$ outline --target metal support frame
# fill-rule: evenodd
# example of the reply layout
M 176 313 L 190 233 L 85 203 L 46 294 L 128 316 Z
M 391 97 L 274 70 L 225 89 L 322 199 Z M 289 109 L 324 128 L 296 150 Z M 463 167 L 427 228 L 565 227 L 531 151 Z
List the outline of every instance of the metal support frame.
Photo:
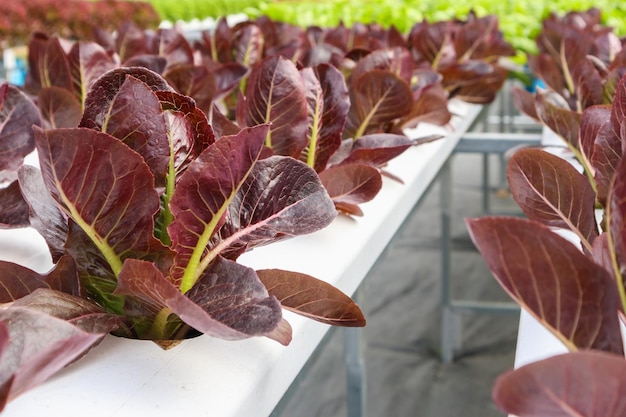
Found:
M 441 329 L 441 358 L 442 362 L 447 363 L 452 362 L 454 358 L 454 352 L 459 348 L 460 334 L 460 324 L 457 317 L 453 314 L 451 306 L 452 297 L 450 283 L 451 226 L 452 177 L 451 172 L 451 162 L 449 158 L 442 168 L 439 174 L 440 183 L 441 225 L 441 308 L 442 315 L 441 318 L 442 322 Z
M 460 300 L 453 297 L 451 286 L 451 262 L 452 250 L 451 221 L 453 201 L 452 159 L 456 153 L 481 153 L 483 174 L 482 183 L 482 207 L 484 213 L 490 213 L 489 182 L 490 175 L 489 156 L 492 152 L 501 156 L 500 176 L 505 178 L 505 154 L 514 148 L 524 146 L 535 146 L 541 143 L 541 133 L 517 132 L 510 132 L 517 128 L 504 120 L 515 120 L 507 106 L 507 102 L 501 102 L 498 117 L 498 132 L 474 131 L 466 132 L 460 140 L 449 159 L 444 165 L 439 175 L 440 184 L 441 238 L 441 338 L 440 352 L 442 363 L 448 363 L 454 361 L 455 353 L 461 348 L 462 337 L 461 314 L 482 313 L 492 313 L 496 314 L 509 313 L 519 314 L 519 306 L 512 302 L 503 302 Z M 477 120 L 477 124 L 482 123 L 485 130 L 491 118 L 485 111 L 481 120 Z
M 451 232 L 452 198 L 452 162 L 449 158 L 443 167 L 439 175 L 440 184 L 441 224 L 441 335 L 440 355 L 442 363 L 450 363 L 454 361 L 455 354 L 461 347 L 462 337 L 461 314 L 474 313 L 519 313 L 519 305 L 510 302 L 475 301 L 454 299 L 451 287 L 452 278 L 451 272 L 452 239 Z
M 366 411 L 367 385 L 363 356 L 363 333 L 361 328 L 343 328 L 344 358 L 347 374 L 347 406 L 348 410 L 347 417 L 366 417 Z

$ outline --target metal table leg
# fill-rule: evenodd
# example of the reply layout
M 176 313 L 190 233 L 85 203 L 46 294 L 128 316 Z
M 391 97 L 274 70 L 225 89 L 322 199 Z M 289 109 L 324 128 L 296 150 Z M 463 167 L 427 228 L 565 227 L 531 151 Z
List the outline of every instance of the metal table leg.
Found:
M 459 317 L 453 313 L 450 279 L 451 234 L 452 179 L 451 170 L 451 161 L 449 158 L 442 168 L 439 175 L 440 181 L 441 228 L 441 310 L 442 314 L 441 335 L 441 361 L 448 364 L 454 360 L 454 351 L 459 348 L 460 334 L 460 328 Z
M 367 391 L 365 370 L 363 356 L 363 332 L 362 328 L 343 328 L 344 358 L 347 374 L 347 397 L 348 417 L 366 417 L 366 405 Z M 358 289 L 354 297 L 355 301 L 359 301 L 362 297 L 362 289 Z

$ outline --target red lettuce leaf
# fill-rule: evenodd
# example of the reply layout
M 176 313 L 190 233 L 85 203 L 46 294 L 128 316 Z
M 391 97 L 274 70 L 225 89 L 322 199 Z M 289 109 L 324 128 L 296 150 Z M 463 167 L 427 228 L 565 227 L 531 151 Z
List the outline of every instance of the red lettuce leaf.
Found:
M 317 174 L 305 164 L 290 157 L 273 156 L 257 162 L 252 171 L 240 188 L 228 209 L 226 222 L 220 231 L 220 240 L 210 251 L 224 255 L 235 251 L 235 255 L 243 249 L 249 249 L 294 236 L 311 233 L 321 229 L 330 224 L 337 214 L 329 197 Z
M 413 75 L 414 66 L 414 62 L 408 49 L 404 47 L 398 47 L 394 48 L 387 48 L 375 50 L 363 58 L 358 61 L 356 66 L 350 74 L 351 78 L 356 80 L 361 76 L 373 70 L 385 70 L 395 74 L 408 83 L 410 83 Z
M 200 66 L 189 64 L 187 65 L 179 65 L 164 73 L 164 77 L 173 88 L 179 93 L 193 98 L 200 109 L 208 114 L 217 95 L 217 86 L 215 74 L 206 66 Z
M 209 335 L 229 340 L 235 340 L 272 333 L 282 320 L 280 305 L 275 298 L 270 297 L 252 269 L 245 267 L 234 262 L 218 258 L 210 268 L 204 271 L 201 277 L 187 295 L 182 294 L 152 263 L 133 259 L 127 259 L 120 274 L 116 294 L 136 298 L 143 303 L 147 312 L 157 313 L 166 308 L 179 317 L 182 321 L 196 330 Z
M 57 87 L 45 87 L 40 90 L 38 96 L 38 105 L 40 110 L 44 125 L 46 129 L 57 128 L 64 128 L 77 127 L 81 120 L 82 116 L 82 109 L 81 105 L 70 91 Z
M 282 314 L 279 303 L 276 298 L 270 295 L 254 270 L 219 256 L 188 294 L 189 299 L 198 305 L 211 316 L 235 330 L 248 335 L 264 335 L 270 333 L 278 326 L 282 319 Z
M 535 97 L 535 102 L 537 113 L 541 121 L 545 125 L 564 139 L 568 145 L 574 149 L 579 149 L 579 130 L 581 113 L 571 110 L 563 104 L 554 104 L 546 94 L 537 94 Z M 553 94 L 552 98 L 556 98 Z
M 622 154 L 626 153 L 626 85 L 626 77 L 622 77 L 617 85 L 612 103 L 611 124 L 614 132 L 621 139 L 622 145 Z
M 352 299 L 336 288 L 325 282 L 305 274 L 295 272 L 273 269 L 257 271 L 257 275 L 268 291 L 270 295 L 276 297 L 284 308 L 314 320 L 327 324 L 348 327 L 365 327 L 365 318 L 361 310 Z
M 233 91 L 248 74 L 248 68 L 238 63 L 231 62 L 233 63 L 225 63 L 211 69 L 216 81 L 216 95 L 213 100 L 221 99 L 228 94 Z
M 414 145 L 414 141 L 403 135 L 380 133 L 362 136 L 353 142 L 349 155 L 345 159 L 341 161 L 341 164 L 350 164 L 357 163 L 369 165 L 375 167 L 380 167 L 386 164 L 387 162 L 401 154 L 410 147 Z
M 35 31 L 32 35 L 28 43 L 28 70 L 26 75 L 24 88 L 29 94 L 36 95 L 42 86 L 41 82 L 41 78 L 39 65 L 39 61 L 44 59 L 46 48 L 48 44 L 49 36 L 39 31 Z
M 613 270 L 612 247 L 609 241 L 608 237 L 608 233 L 601 233 L 594 241 L 593 246 L 593 250 L 592 254 L 594 261 L 598 264 L 602 266 L 608 271 Z
M 230 43 L 231 53 L 235 62 L 239 63 L 246 67 L 251 68 L 262 61 L 265 43 L 262 31 L 254 22 L 243 22 L 233 29 Z
M 539 78 L 551 89 L 561 95 L 566 90 L 566 86 L 561 69 L 558 64 L 558 60 L 554 60 L 549 54 L 541 53 L 535 56 L 533 55 L 528 55 L 528 61 L 529 67 L 532 71 Z
M 442 74 L 443 78 L 442 84 L 449 93 L 451 98 L 455 97 L 464 101 L 472 103 L 483 104 L 491 103 L 496 97 L 508 75 L 508 71 L 498 66 L 479 60 L 468 60 L 451 65 L 439 68 L 438 71 Z
M 165 69 L 167 65 L 167 61 L 165 57 L 149 54 L 143 55 L 138 55 L 131 58 L 124 62 L 125 67 L 141 67 L 149 70 L 155 72 L 153 73 L 162 74 Z
M 157 73 L 146 68 L 136 67 L 121 67 L 110 71 L 100 76 L 92 86 L 85 100 L 85 110 L 84 121 L 81 126 L 100 129 L 104 122 L 108 110 L 111 106 L 111 102 L 115 99 L 118 94 L 121 87 L 129 76 L 133 77 L 145 83 L 154 91 L 174 91 L 164 78 Z
M 571 350 L 592 348 L 622 354 L 623 348 L 618 316 L 619 302 L 614 281 L 605 269 L 583 254 L 581 250 L 540 223 L 529 220 L 513 218 L 487 218 L 466 220 L 472 238 L 493 274 L 504 289 Z
M 71 76 L 73 84 L 73 92 L 74 96 L 81 106 L 85 101 L 87 92 L 101 75 L 115 68 L 118 64 L 111 55 L 101 46 L 94 42 L 78 41 L 72 47 L 68 55 L 68 59 Z M 60 127 L 74 127 L 78 124 L 71 126 L 57 126 Z
M 4 170 L 15 170 L 23 163 L 23 158 L 34 150 L 35 144 L 33 133 L 31 129 L 31 125 L 41 125 L 39 113 L 38 109 L 28 97 L 16 87 L 6 83 L 0 86 L 0 172 Z
M 175 277 L 183 279 L 183 292 L 189 290 L 202 271 L 197 265 L 202 262 L 205 269 L 212 259 L 204 253 L 209 242 L 223 224 L 228 207 L 251 172 L 254 165 L 260 156 L 265 138 L 269 129 L 266 124 L 242 130 L 238 135 L 223 137 L 201 153 L 181 176 L 170 202 L 170 207 L 175 219 L 167 228 L 172 241 L 172 247 L 176 253 L 176 263 L 178 272 L 173 273 Z
M 4 348 L 0 370 L 0 409 L 4 408 L 7 402 L 42 383 L 54 374 L 72 362 L 100 340 L 104 334 L 100 333 L 90 333 L 82 330 L 66 321 L 29 308 L 19 307 L 13 307 L 0 310 L 0 320 L 3 324 L 0 339 Z
M 300 156 L 300 160 L 306 162 L 313 167 L 317 165 L 316 158 L 317 157 L 319 134 L 322 124 L 322 118 L 324 106 L 324 99 L 322 87 L 320 82 L 316 76 L 313 69 L 308 67 L 300 70 L 300 72 L 305 90 L 306 96 L 308 122 L 307 137 L 308 147 L 307 145 Z M 340 138 L 337 146 L 338 147 L 340 143 Z
M 159 208 L 159 198 L 154 186 L 154 179 L 142 157 L 117 139 L 107 134 L 83 128 L 36 131 L 37 146 L 44 182 L 52 196 L 98 247 L 115 273 L 120 271 L 123 258 L 131 254 L 149 252 L 156 244 L 153 236 L 154 222 L 153 217 Z
M 522 209 L 528 218 L 541 222 L 549 226 L 564 228 L 575 232 L 581 240 L 586 249 L 590 251 L 594 239 L 598 234 L 595 216 L 595 193 L 587 178 L 576 170 L 568 161 L 540 149 L 520 149 L 512 155 L 507 168 L 507 174 L 509 185 L 513 198 Z
M 592 106 L 583 111 L 580 124 L 580 135 L 579 135 L 581 151 L 591 167 L 596 187 L 597 199 L 603 205 L 605 205 L 617 165 L 621 159 L 622 147 L 622 142 L 620 138 L 613 129 L 611 122 L 612 112 L 610 106 Z
M 409 114 L 408 114 L 401 119 L 393 133 L 402 134 L 405 128 L 414 128 L 420 123 L 428 123 L 443 126 L 450 122 L 452 115 L 448 108 L 448 99 L 447 94 L 444 89 L 439 80 L 432 83 L 416 88 L 413 93 L 414 99 L 413 106 Z
M 284 56 L 295 62 L 301 55 L 297 55 L 300 51 L 300 47 L 301 43 L 306 42 L 306 36 L 303 27 L 297 26 L 290 24 L 271 20 L 268 16 L 260 16 L 253 21 L 260 29 L 263 34 L 265 45 L 265 55 L 279 55 Z
M 189 97 L 172 92 L 160 91 L 155 94 L 160 101 L 162 109 L 165 111 L 165 115 L 171 151 L 174 156 L 174 167 L 177 174 L 181 173 L 186 169 L 190 162 L 198 156 L 202 151 L 215 142 L 215 133 L 210 125 L 204 112 L 196 106 L 194 100 Z
M 571 70 L 577 98 L 580 104 L 580 108 L 585 109 L 591 106 L 603 104 L 604 100 L 603 87 L 604 81 L 600 73 L 593 63 L 587 58 L 583 58 L 583 60 L 575 65 Z
M 327 64 L 321 64 L 314 68 L 315 76 L 319 82 L 322 90 L 322 98 L 323 102 L 317 142 L 316 143 L 317 148 L 313 168 L 318 172 L 325 169 L 331 156 L 337 151 L 341 144 L 342 133 L 345 126 L 350 105 L 348 89 L 343 74 L 334 66 Z
M 526 115 L 539 122 L 539 115 L 537 114 L 537 110 L 535 106 L 535 94 L 531 93 L 524 89 L 517 87 L 512 87 L 511 91 L 513 102 L 516 108 L 522 113 Z
M 308 145 L 299 158 L 318 172 L 325 168 L 331 156 L 341 145 L 341 136 L 349 108 L 349 94 L 343 76 L 335 67 L 326 64 L 322 64 L 315 68 L 303 68 L 300 72 L 305 87 L 308 109 L 308 130 L 307 137 Z
M 366 134 L 384 131 L 386 125 L 410 113 L 413 105 L 413 95 L 408 83 L 394 73 L 384 70 L 372 70 L 351 81 L 349 86 L 351 106 L 343 138 L 351 137 L 355 139 Z
M 307 108 L 307 103 L 304 84 L 295 64 L 285 58 L 277 56 L 270 56 L 265 59 L 257 66 L 253 68 L 248 80 L 245 97 L 241 96 L 237 103 L 237 120 L 240 126 L 253 126 L 267 123 L 271 123 L 271 127 L 266 139 L 266 145 L 272 148 L 275 154 L 290 156 L 298 158 L 307 144 L 306 132 L 308 127 Z
M 91 239 L 74 221 L 70 220 L 68 232 L 65 247 L 66 252 L 75 262 L 81 284 L 90 298 L 100 305 L 104 306 L 109 311 L 121 315 L 126 301 L 121 297 L 113 295 L 117 284 L 117 277 L 108 261 L 99 248 Z
M 209 33 L 209 31 L 203 31 L 201 35 L 202 42 L 199 45 L 200 50 L 210 58 L 214 62 L 228 63 L 232 61 L 231 52 L 232 31 L 225 17 L 220 17 L 217 21 L 215 30 Z
M 166 60 L 166 66 L 164 70 L 165 73 L 174 68 L 193 64 L 194 60 L 193 54 L 193 50 L 190 43 L 180 31 L 176 29 L 158 29 L 154 35 L 148 38 L 148 44 L 149 52 L 155 55 L 163 56 Z
M 44 288 L 61 291 L 68 294 L 79 295 L 81 294 L 78 276 L 74 262 L 71 258 L 66 256 L 61 258 L 57 265 L 47 274 L 41 274 L 20 265 L 9 262 L 0 261 L 0 270 L 2 274 L 2 285 L 0 288 L 0 303 L 7 303 L 15 301 L 32 293 L 37 289 Z
M 49 288 L 42 288 L 34 290 L 31 294 L 17 300 L 9 308 L 18 307 L 31 309 L 65 321 L 84 331 L 103 335 L 112 331 L 119 327 L 124 319 L 124 317 L 108 313 L 90 300 L 60 291 Z
M 29 70 L 26 82 L 26 90 L 36 95 L 41 88 L 50 87 L 55 86 L 74 93 L 72 78 L 68 56 L 62 44 L 67 41 L 55 36 L 51 37 L 41 34 L 30 39 L 29 47 L 28 66 Z
M 27 213 L 29 213 L 30 225 L 38 231 L 44 238 L 47 244 L 51 254 L 54 263 L 65 253 L 64 247 L 68 231 L 67 218 L 61 211 L 57 203 L 51 196 L 45 186 L 40 169 L 27 165 L 23 165 L 18 172 L 19 184 L 24 199 L 28 206 Z
M 117 31 L 117 35 L 115 39 L 115 50 L 119 53 L 121 63 L 126 63 L 130 58 L 148 53 L 147 36 L 146 32 L 145 32 L 135 24 L 131 22 L 126 22 L 119 27 Z
M 211 125 L 213 127 L 216 137 L 220 138 L 224 136 L 230 136 L 235 135 L 243 129 L 225 116 L 215 105 L 213 107 L 210 113 Z
M 597 351 L 583 351 L 559 355 L 535 362 L 501 375 L 497 380 L 493 390 L 493 397 L 495 402 L 503 412 L 513 414 L 520 417 L 570 417 L 574 416 L 597 417 L 620 417 L 626 414 L 626 363 L 624 357 Z
M 4 188 L 0 188 L 0 228 L 18 228 L 25 227 L 30 225 L 29 214 L 29 208 L 21 193 L 18 181 L 13 181 L 10 185 Z
M 412 27 L 408 38 L 411 51 L 416 55 L 417 62 L 423 61 L 435 64 L 432 66 L 436 69 L 437 63 L 442 61 L 442 56 L 444 62 L 449 55 L 454 54 L 454 51 L 450 44 L 453 21 L 442 21 L 430 23 L 425 20 L 417 23 Z
M 477 17 L 472 11 L 467 17 L 467 21 L 457 27 L 453 39 L 453 43 L 456 56 L 462 61 L 468 59 L 483 59 L 486 61 L 493 61 L 498 59 L 498 57 L 511 56 L 515 55 L 515 50 L 504 38 L 498 27 L 498 18 L 494 15 L 489 15 L 481 17 Z
M 614 182 L 609 195 L 608 204 L 608 225 L 610 237 L 609 241 L 613 243 L 613 248 L 619 267 L 619 272 L 622 277 L 626 276 L 626 177 L 626 160 L 622 159 L 616 167 Z M 623 282 L 623 280 L 617 280 Z
M 131 75 L 125 75 L 116 71 L 112 71 L 102 76 L 87 96 L 85 110 L 79 126 L 99 130 L 117 138 L 142 155 L 154 175 L 157 186 L 164 186 L 170 154 L 169 142 L 167 125 L 162 111 L 160 102 L 150 85 Z M 155 78 L 160 76 L 143 70 L 146 76 Z M 117 88 L 113 92 L 110 88 Z M 110 89 L 103 90 L 106 86 Z M 121 77 L 125 78 L 120 82 Z
M 364 215 L 358 207 L 359 204 L 372 200 L 378 193 L 382 187 L 382 178 L 380 172 L 377 168 L 367 165 L 355 163 L 345 164 L 333 166 L 319 173 L 319 177 L 335 205 L 338 210 L 354 215 L 360 216 Z

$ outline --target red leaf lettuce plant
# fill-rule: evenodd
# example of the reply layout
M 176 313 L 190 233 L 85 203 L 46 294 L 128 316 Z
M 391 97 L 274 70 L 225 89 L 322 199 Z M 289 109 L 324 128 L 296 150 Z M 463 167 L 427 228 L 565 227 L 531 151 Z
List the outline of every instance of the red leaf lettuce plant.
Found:
M 498 27 L 498 20 L 496 16 L 490 15 L 478 18 L 472 11 L 465 20 L 440 21 L 431 23 L 425 20 L 413 26 L 408 37 L 408 45 L 416 61 L 422 65 L 427 65 L 442 75 L 442 83 L 449 97 L 456 97 L 469 102 L 485 104 L 492 102 L 508 76 L 508 72 L 499 62 L 502 57 L 515 55 L 514 49 L 504 38 Z
M 310 27 L 302 28 L 262 17 L 230 27 L 224 18 L 219 21 L 214 31 L 205 33 L 190 46 L 179 34 L 162 30 L 154 34 L 129 26 L 124 27 L 117 38 L 105 42 L 98 40 L 109 51 L 116 51 L 123 62 L 146 62 L 156 69 L 155 58 L 165 59 L 163 75 L 180 93 L 192 96 L 209 117 L 219 135 L 223 132 L 233 133 L 238 129 L 258 123 L 271 123 L 271 132 L 266 143 L 276 153 L 301 159 L 317 171 L 339 210 L 352 215 L 362 215 L 359 205 L 374 198 L 382 184 L 381 169 L 388 161 L 416 143 L 404 137 L 404 130 L 421 122 L 444 124 L 449 122 L 448 99 L 453 96 L 473 102 L 490 102 L 508 72 L 497 65 L 498 57 L 513 54 L 510 45 L 503 41 L 495 18 L 473 19 L 454 30 L 455 47 L 458 52 L 457 65 L 446 65 L 447 70 L 453 67 L 465 79 L 463 87 L 456 86 L 444 89 L 439 69 L 423 63 L 415 49 L 428 41 L 418 35 L 404 36 L 394 28 L 384 29 L 378 26 L 357 24 L 350 28 L 341 25 L 330 28 Z
M 450 120 L 446 99 L 433 87 L 438 80 L 436 75 L 422 78 L 414 93 L 409 85 L 412 76 L 410 56 L 406 50 L 377 50 L 362 59 L 354 69 L 351 79 L 358 79 L 349 91 L 344 74 L 330 63 L 321 63 L 313 67 L 301 67 L 281 55 L 261 56 L 251 68 L 234 61 L 214 62 L 207 56 L 199 63 L 190 43 L 175 30 L 161 30 L 155 33 L 143 32 L 131 25 L 122 28 L 117 39 L 107 38 L 105 32 L 99 32 L 99 43 L 85 41 L 70 43 L 62 39 L 38 35 L 31 40 L 29 52 L 30 69 L 25 90 L 36 98 L 45 127 L 74 127 L 82 116 L 86 87 L 104 71 L 121 66 L 143 66 L 161 74 L 178 93 L 191 96 L 199 109 L 206 113 L 218 137 L 234 134 L 244 128 L 268 122 L 271 126 L 265 144 L 273 153 L 300 159 L 316 170 L 331 193 L 337 208 L 344 212 L 357 215 L 362 214 L 358 205 L 373 198 L 382 186 L 381 167 L 388 161 L 419 141 L 410 140 L 400 132 L 406 127 L 414 126 L 421 121 Z M 249 49 L 259 43 L 249 40 Z M 423 95 L 431 100 L 416 99 Z
M 365 321 L 359 307 L 347 296 L 329 284 L 303 274 L 277 270 L 255 271 L 236 262 L 244 251 L 296 235 L 314 232 L 330 224 L 337 211 L 314 170 L 294 158 L 270 154 L 265 146 L 270 124 L 253 125 L 217 139 L 206 117 L 191 98 L 177 93 L 160 75 L 144 67 L 118 67 L 96 79 L 86 93 L 78 126 L 41 129 L 37 109 L 25 94 L 6 84 L 0 88 L 0 107 L 2 146 L 1 168 L 9 173 L 17 170 L 18 181 L 1 192 L 14 198 L 19 191 L 29 211 L 28 222 L 46 238 L 55 267 L 46 275 L 9 262 L 0 262 L 2 317 L 0 345 L 3 404 L 67 364 L 109 332 L 126 337 L 159 341 L 180 340 L 200 333 L 231 340 L 264 335 L 287 345 L 292 337 L 289 325 L 281 316 L 282 307 L 327 323 L 348 326 L 363 326 Z M 35 146 L 41 169 L 21 164 L 21 158 Z M 24 226 L 25 221 L 18 208 L 5 222 L 6 227 Z
M 599 10 L 591 9 L 583 12 L 570 12 L 561 17 L 553 14 L 542 22 L 542 30 L 536 40 L 539 53 L 535 55 L 528 55 L 529 68 L 545 83 L 545 88 L 534 94 L 519 88 L 513 88 L 512 93 L 516 107 L 529 116 L 539 121 L 563 136 L 573 152 L 577 152 L 580 117 L 581 112 L 588 107 L 612 103 L 618 81 L 626 74 L 626 51 L 622 46 L 622 42 L 613 31 L 613 28 L 601 25 L 601 15 Z
M 270 130 L 265 143 L 274 153 L 300 159 L 316 170 L 339 211 L 353 215 L 363 215 L 359 205 L 374 198 L 381 187 L 384 164 L 410 147 L 431 139 L 408 140 L 403 131 L 422 122 L 444 124 L 449 122 L 448 99 L 454 96 L 474 102 L 489 102 L 506 76 L 506 71 L 496 65 L 497 57 L 512 54 L 511 46 L 503 42 L 495 17 L 477 19 L 472 16 L 471 21 L 445 25 L 453 29 L 445 39 L 453 40 L 458 56 L 444 65 L 425 65 L 417 49 L 430 42 L 417 31 L 406 37 L 393 28 L 385 29 L 375 25 L 300 28 L 264 17 L 230 26 L 221 18 L 214 31 L 205 33 L 192 43 L 176 30 L 145 31 L 131 24 L 122 25 L 114 36 L 105 30 L 96 30 L 93 42 L 82 41 L 72 44 L 58 38 L 37 34 L 30 43 L 27 91 L 38 96 L 39 107 L 46 126 L 73 125 L 80 116 L 85 97 L 85 86 L 104 71 L 120 66 L 142 66 L 161 74 L 177 92 L 193 98 L 197 107 L 206 113 L 218 137 L 261 123 L 270 123 Z M 465 79 L 464 86 L 444 87 L 441 81 L 451 77 L 436 72 L 443 69 L 450 72 L 452 68 Z
M 45 275 L 8 262 L 0 263 L 5 291 L 0 291 L 5 327 L 0 329 L 0 353 L 12 367 L 0 369 L 4 403 L 63 367 L 108 332 L 128 337 L 157 340 L 176 340 L 202 333 L 231 340 L 263 335 L 287 344 L 291 338 L 289 325 L 280 315 L 283 307 L 328 324 L 364 326 L 363 314 L 351 299 L 332 286 L 307 275 L 277 270 L 255 271 L 235 262 L 244 251 L 291 236 L 313 232 L 329 224 L 339 211 L 355 215 L 362 214 L 358 205 L 373 198 L 381 187 L 384 164 L 418 142 L 403 135 L 404 129 L 425 121 L 446 124 L 450 118 L 442 76 L 431 67 L 419 66 L 405 38 L 395 30 L 359 25 L 352 28 L 298 28 L 262 18 L 230 28 L 222 19 L 214 32 L 193 43 L 174 30 L 143 31 L 128 23 L 114 34 L 97 29 L 92 40 L 71 41 L 36 33 L 29 44 L 29 71 L 24 92 L 6 84 L 0 88 L 0 172 L 10 185 L 0 190 L 2 227 L 32 226 L 46 239 L 55 267 Z M 483 42 L 498 39 L 492 25 L 488 35 L 467 43 L 467 57 L 492 56 L 481 52 Z M 41 170 L 22 164 L 22 159 L 36 148 Z M 42 333 L 26 324 L 34 313 L 50 331 Z M 20 344 L 33 344 L 32 340 L 45 347 L 36 353 L 15 348 Z
M 626 267 L 626 203 L 626 163 L 623 158 L 626 141 L 624 125 L 626 110 L 626 76 L 617 85 L 611 105 L 592 105 L 577 115 L 580 119 L 574 142 L 572 128 L 563 123 L 557 131 L 575 153 L 574 163 L 541 149 L 523 149 L 515 152 L 509 162 L 508 179 L 512 195 L 529 219 L 489 217 L 466 220 L 472 238 L 497 280 L 513 299 L 559 339 L 570 352 L 530 364 L 504 374 L 497 381 L 492 395 L 503 411 L 520 416 L 623 416 L 626 411 L 626 367 L 621 326 L 626 308 L 626 289 L 624 282 Z

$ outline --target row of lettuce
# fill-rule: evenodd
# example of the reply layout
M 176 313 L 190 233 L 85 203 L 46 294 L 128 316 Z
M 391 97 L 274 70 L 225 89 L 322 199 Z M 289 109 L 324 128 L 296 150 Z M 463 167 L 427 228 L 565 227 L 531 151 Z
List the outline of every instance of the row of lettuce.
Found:
M 517 87 L 511 90 L 517 108 L 558 135 L 566 148 L 554 154 L 543 148 L 518 149 L 508 161 L 507 176 L 512 196 L 528 218 L 496 216 L 468 220 L 467 225 L 473 240 L 499 283 L 512 298 L 561 342 L 568 352 L 531 363 L 501 375 L 494 385 L 493 398 L 505 414 L 527 417 L 581 414 L 590 417 L 623 416 L 626 366 L 622 331 L 626 306 L 626 97 L 626 53 L 622 42 L 610 29 L 599 24 L 598 11 L 569 16 L 566 20 L 551 19 L 544 22 L 543 31 L 537 39 L 539 54 L 529 56 L 529 65 L 545 84 L 545 88 L 533 94 Z M 528 339 L 542 336 L 526 333 Z
M 490 0 L 477 0 L 469 3 L 447 0 L 443 1 L 427 0 L 368 0 L 364 1 L 348 0 L 320 1 L 300 0 L 282 1 L 240 0 L 201 2 L 190 0 L 151 0 L 145 1 L 101 0 L 74 1 L 72 8 L 64 7 L 64 2 L 59 0 L 26 0 L 18 2 L 1 2 L 0 7 L 0 47 L 27 43 L 28 37 L 33 30 L 42 30 L 50 34 L 83 39 L 88 36 L 94 23 L 112 30 L 129 17 L 142 28 L 156 28 L 162 20 L 171 22 L 200 20 L 244 13 L 253 19 L 262 16 L 303 27 L 312 26 L 332 27 L 342 23 L 349 26 L 359 23 L 374 23 L 386 28 L 394 26 L 402 33 L 408 33 L 414 24 L 425 19 L 432 22 L 459 18 L 464 19 L 471 11 L 480 17 L 490 15 L 497 16 L 505 38 L 517 51 L 518 61 L 524 62 L 526 53 L 537 53 L 535 39 L 541 30 L 541 22 L 552 13 L 562 15 L 571 11 L 583 11 L 593 7 L 602 10 L 602 23 L 615 29 L 618 34 L 626 34 L 626 5 L 608 0 L 568 0 L 521 2 L 501 2 Z
M 461 2 L 450 0 L 347 0 L 319 1 L 301 0 L 279 1 L 240 0 L 228 2 L 222 1 L 208 3 L 189 0 L 149 0 L 163 19 L 174 21 L 180 20 L 187 21 L 197 18 L 218 17 L 224 14 L 244 12 L 253 18 L 265 15 L 271 18 L 301 26 L 319 25 L 328 27 L 337 25 L 341 22 L 349 26 L 358 23 L 376 23 L 384 27 L 394 26 L 403 33 L 407 33 L 415 23 L 423 20 L 436 21 L 463 18 L 473 11 L 479 16 L 494 15 L 498 17 L 505 38 L 520 52 L 519 59 L 523 61 L 524 53 L 537 51 L 534 41 L 541 29 L 541 21 L 552 13 L 562 15 L 571 11 L 583 11 L 593 7 L 601 9 L 603 18 L 602 23 L 615 28 L 617 33 L 626 34 L 626 7 L 623 3 L 606 0 L 565 0 L 511 1 L 477 0 L 470 2 Z
M 110 332 L 123 337 L 153 340 L 163 345 L 201 334 L 230 340 L 264 336 L 286 345 L 291 341 L 291 327 L 282 314 L 283 308 L 330 325 L 363 326 L 366 318 L 352 299 L 320 277 L 280 269 L 253 270 L 238 262 L 239 255 L 254 248 L 324 228 L 339 214 L 363 216 L 361 204 L 378 196 L 387 162 L 409 149 L 436 138 L 407 138 L 405 129 L 426 121 L 444 125 L 451 120 L 448 102 L 452 97 L 481 104 L 492 101 L 508 75 L 498 60 L 515 52 L 498 31 L 497 18 L 469 16 L 466 22 L 419 23 L 408 35 L 375 25 L 300 28 L 264 17 L 230 26 L 225 18 L 218 21 L 216 29 L 192 42 L 176 29 L 147 30 L 127 22 L 113 31 L 100 28 L 89 38 L 78 41 L 38 32 L 28 42 L 28 72 L 23 89 L 7 83 L 0 85 L 0 172 L 7 187 L 0 188 L 0 228 L 33 228 L 45 239 L 54 265 L 45 275 L 17 263 L 0 261 L 0 325 L 0 374 L 5 376 L 0 407 L 74 360 Z M 36 149 L 40 169 L 22 162 Z
M 418 21 L 405 34 L 393 26 L 359 23 L 326 27 L 294 25 L 264 16 L 231 26 L 223 19 L 193 42 L 175 29 L 149 30 L 128 22 L 114 29 L 98 28 L 80 41 L 38 32 L 28 42 L 28 75 L 23 89 L 7 84 L 0 85 L 0 172 L 10 185 L 0 189 L 0 228 L 34 227 L 46 239 L 55 267 L 46 275 L 12 263 L 0 261 L 0 303 L 12 303 L 0 311 L 0 349 L 11 358 L 0 363 L 0 374 L 7 375 L 0 407 L 73 360 L 108 333 L 158 341 L 183 339 L 202 333 L 231 340 L 262 335 L 288 345 L 292 329 L 281 314 L 284 308 L 331 325 L 364 326 L 366 321 L 357 305 L 346 295 L 317 277 L 276 269 L 255 271 L 236 262 L 244 251 L 328 226 L 338 214 L 362 216 L 361 204 L 377 197 L 387 162 L 412 147 L 437 138 L 407 138 L 404 131 L 423 122 L 445 125 L 450 122 L 449 99 L 484 104 L 492 102 L 510 73 L 501 62 L 516 52 L 503 36 L 496 16 L 470 13 L 462 20 Z M 610 28 L 601 25 L 600 11 L 594 10 L 544 20 L 535 55 L 529 56 L 529 64 L 552 91 L 550 99 L 516 92 L 519 106 L 564 136 L 581 109 L 611 102 L 624 71 L 622 42 Z M 23 164 L 23 158 L 37 148 L 41 170 Z M 38 362 L 24 355 L 23 344 L 37 346 Z M 28 325 L 41 319 L 45 332 Z

